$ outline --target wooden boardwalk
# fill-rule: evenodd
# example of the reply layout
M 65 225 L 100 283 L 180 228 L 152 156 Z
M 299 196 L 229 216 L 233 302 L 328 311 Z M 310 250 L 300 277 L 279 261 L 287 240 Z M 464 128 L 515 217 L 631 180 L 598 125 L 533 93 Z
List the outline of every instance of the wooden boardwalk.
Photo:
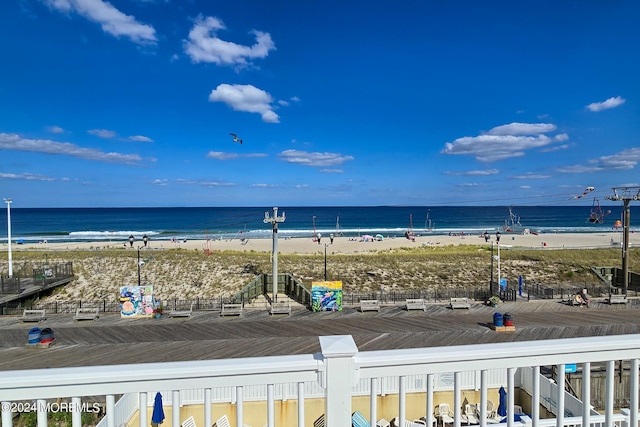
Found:
M 271 316 L 266 309 L 245 309 L 241 317 L 222 317 L 216 311 L 195 311 L 191 318 L 123 319 L 117 314 L 103 314 L 95 321 L 73 322 L 73 314 L 47 315 L 47 320 L 36 327 L 48 327 L 54 330 L 56 343 L 48 349 L 26 348 L 29 330 L 34 324 L 22 324 L 17 316 L 0 316 L 0 370 L 6 370 L 177 361 L 315 353 L 320 351 L 318 335 L 352 335 L 361 351 L 552 339 L 586 336 L 598 336 L 640 333 L 640 301 L 632 299 L 629 304 L 609 305 L 595 300 L 589 309 L 569 306 L 557 300 L 504 303 L 495 308 L 473 303 L 470 310 L 451 310 L 444 304 L 428 304 L 426 311 L 407 311 L 401 306 L 383 306 L 379 312 L 360 312 L 354 307 L 345 308 L 342 312 L 313 313 L 304 308 L 293 310 L 292 316 Z M 512 314 L 516 332 L 496 332 L 489 328 L 495 311 Z

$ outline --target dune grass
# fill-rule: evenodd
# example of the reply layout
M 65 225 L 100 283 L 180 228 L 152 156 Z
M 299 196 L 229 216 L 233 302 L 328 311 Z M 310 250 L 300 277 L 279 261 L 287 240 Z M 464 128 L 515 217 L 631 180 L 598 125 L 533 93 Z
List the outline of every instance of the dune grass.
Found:
M 401 290 L 463 288 L 474 289 L 486 286 L 491 274 L 491 252 L 487 247 L 471 245 L 412 248 L 353 254 L 327 254 L 327 276 L 329 280 L 342 280 L 345 292 L 377 292 L 383 287 L 387 290 Z M 245 285 L 258 273 L 271 273 L 271 253 L 247 252 L 214 252 L 209 256 L 198 250 L 168 249 L 164 250 L 146 250 L 140 255 L 144 263 L 140 268 L 141 284 L 153 284 L 155 293 L 163 298 L 213 298 L 232 295 Z M 18 251 L 13 254 L 14 274 L 45 263 L 73 262 L 75 280 L 48 298 L 63 301 L 78 299 L 108 299 L 114 297 L 122 285 L 135 285 L 138 281 L 137 252 L 120 249 L 99 250 L 37 251 Z M 589 270 L 593 266 L 621 266 L 621 251 L 615 248 L 597 249 L 531 250 L 512 248 L 501 252 L 501 276 L 511 283 L 517 283 L 518 276 L 522 275 L 528 283 L 537 283 L 553 287 L 577 284 L 598 284 L 598 278 Z M 279 273 L 289 273 L 306 284 L 324 279 L 324 254 L 278 254 Z M 640 252 L 636 249 L 630 249 L 629 270 L 640 271 Z M 0 254 L 0 274 L 6 275 L 8 267 L 7 254 Z M 494 280 L 497 280 L 497 260 L 493 259 Z

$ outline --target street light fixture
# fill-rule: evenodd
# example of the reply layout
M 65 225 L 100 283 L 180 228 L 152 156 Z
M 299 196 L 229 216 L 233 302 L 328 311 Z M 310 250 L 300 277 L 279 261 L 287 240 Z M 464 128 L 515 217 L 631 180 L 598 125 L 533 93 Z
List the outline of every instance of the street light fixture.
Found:
M 491 257 L 490 272 L 489 293 L 489 297 L 493 296 L 493 245 L 493 241 L 491 241 Z M 490 236 L 489 234 L 486 230 L 483 234 L 486 243 L 490 241 Z
M 327 279 L 327 248 L 328 244 L 325 243 L 324 246 L 324 280 L 326 283 Z
M 11 225 L 11 211 L 10 207 L 12 202 L 12 198 L 5 198 L 3 199 L 7 206 L 7 212 L 8 234 L 8 254 L 9 274 L 9 278 L 13 278 L 12 255 L 12 248 Z
M 130 235 L 128 239 L 130 244 L 130 247 L 133 247 L 134 240 L 134 236 L 132 235 Z
M 497 252 L 497 259 L 498 279 L 498 289 L 501 290 L 501 267 L 500 260 L 501 262 L 500 253 L 500 243 L 499 245 L 501 234 L 499 230 L 496 232 Z

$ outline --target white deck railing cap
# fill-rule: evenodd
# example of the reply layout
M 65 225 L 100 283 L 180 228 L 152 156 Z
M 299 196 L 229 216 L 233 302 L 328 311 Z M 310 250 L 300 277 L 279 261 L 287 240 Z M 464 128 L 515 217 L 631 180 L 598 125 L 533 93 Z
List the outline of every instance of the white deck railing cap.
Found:
M 351 335 L 337 335 L 335 336 L 323 336 L 319 337 L 322 355 L 326 358 L 353 356 L 358 353 L 358 349 Z

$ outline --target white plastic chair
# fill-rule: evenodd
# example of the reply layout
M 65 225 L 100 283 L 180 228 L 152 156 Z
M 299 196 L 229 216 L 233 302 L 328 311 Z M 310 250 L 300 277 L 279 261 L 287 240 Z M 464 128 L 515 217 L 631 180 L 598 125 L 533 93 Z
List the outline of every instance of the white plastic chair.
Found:
M 453 417 L 454 415 L 448 403 L 442 403 L 438 405 L 437 416 L 439 418 L 440 418 L 443 426 L 446 424 L 453 424 L 455 420 L 454 419 Z

